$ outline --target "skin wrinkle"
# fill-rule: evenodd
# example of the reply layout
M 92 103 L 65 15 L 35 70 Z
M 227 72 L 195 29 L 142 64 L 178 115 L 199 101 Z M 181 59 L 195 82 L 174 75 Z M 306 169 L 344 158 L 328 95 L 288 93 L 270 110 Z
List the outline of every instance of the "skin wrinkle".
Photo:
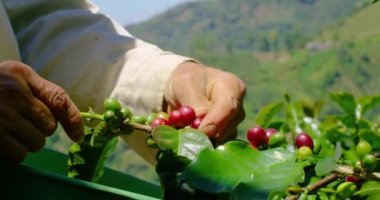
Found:
M 0 134 L 0 143 L 3 143 L 0 154 L 0 158 L 14 162 L 19 162 L 23 160 L 28 151 L 35 152 L 42 148 L 45 142 L 45 136 L 49 136 L 54 133 L 57 126 L 56 118 L 60 121 L 69 137 L 75 141 L 80 142 L 83 137 L 83 126 L 79 112 L 71 101 L 66 92 L 60 87 L 42 78 L 26 65 L 16 61 L 9 61 L 0 63 L 0 114 L 0 121 L 1 127 Z
M 42 134 L 36 129 L 33 126 L 29 121 L 25 120 L 18 120 L 20 119 L 17 113 L 12 110 L 9 109 L 3 110 L 2 118 L 1 122 L 6 122 L 7 124 L 7 129 L 2 131 L 7 132 L 9 133 L 7 134 L 12 136 L 21 143 L 27 146 L 27 148 L 31 151 L 37 151 L 43 146 L 44 142 Z
M 42 108 L 42 102 L 41 105 L 35 105 L 40 103 L 32 101 L 30 104 L 23 104 L 22 109 L 20 109 L 19 114 L 25 119 L 36 125 L 36 126 L 41 132 L 44 136 L 51 136 L 54 132 L 56 129 L 58 124 L 57 123 L 55 119 L 49 109 L 46 110 Z M 35 99 L 35 101 L 40 101 L 37 99 Z

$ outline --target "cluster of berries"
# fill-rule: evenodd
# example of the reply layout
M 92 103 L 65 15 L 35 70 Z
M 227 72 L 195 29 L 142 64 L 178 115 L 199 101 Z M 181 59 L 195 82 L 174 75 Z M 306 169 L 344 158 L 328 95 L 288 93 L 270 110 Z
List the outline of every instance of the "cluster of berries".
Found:
M 249 129 L 248 130 L 246 134 L 248 140 L 253 148 L 265 149 L 269 146 L 274 147 L 274 146 L 278 146 L 284 143 L 285 141 L 285 134 L 282 133 L 277 131 L 277 129 L 271 128 L 265 129 L 259 126 L 256 126 Z
M 178 110 L 173 110 L 168 114 L 164 112 L 154 113 L 152 113 L 147 117 L 146 124 L 150 125 L 152 129 L 153 128 L 159 125 L 168 125 L 178 129 L 185 128 L 183 127 L 189 126 L 192 128 L 197 129 L 199 126 L 201 122 L 202 118 L 198 117 L 196 117 L 196 114 L 193 108 L 189 106 L 184 105 L 177 109 Z
M 265 129 L 260 126 L 256 126 L 249 129 L 246 134 L 248 140 L 253 148 L 260 149 L 265 149 L 269 147 L 275 147 L 284 144 L 286 138 L 285 134 L 280 132 L 274 128 L 269 128 Z M 297 135 L 295 139 L 295 143 L 297 148 L 297 154 L 299 158 L 304 158 L 313 154 L 312 151 L 314 147 L 314 143 L 312 138 L 306 133 L 302 132 Z

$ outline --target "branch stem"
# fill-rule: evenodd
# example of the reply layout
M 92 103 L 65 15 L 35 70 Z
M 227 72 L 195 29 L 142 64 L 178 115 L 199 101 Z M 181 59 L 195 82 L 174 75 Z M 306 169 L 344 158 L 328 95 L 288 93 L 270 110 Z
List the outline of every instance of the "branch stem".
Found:
M 357 171 L 353 169 L 355 168 L 348 166 L 339 166 L 332 172 L 334 173 L 346 176 L 353 176 L 357 177 L 361 179 L 365 179 L 368 178 L 373 179 L 380 180 L 380 173 L 378 172 L 367 172 L 363 170 Z
M 82 112 L 80 112 L 81 117 L 84 118 L 90 119 L 94 119 L 102 121 L 104 120 L 103 115 L 98 114 L 94 113 Z
M 337 178 L 338 180 L 339 175 L 335 173 L 333 173 L 314 183 L 309 185 L 306 187 L 307 193 L 311 193 L 328 184 L 336 180 Z
M 150 134 L 152 132 L 152 128 L 149 126 L 136 123 L 130 123 L 132 124 L 128 124 L 135 130 L 139 130 Z

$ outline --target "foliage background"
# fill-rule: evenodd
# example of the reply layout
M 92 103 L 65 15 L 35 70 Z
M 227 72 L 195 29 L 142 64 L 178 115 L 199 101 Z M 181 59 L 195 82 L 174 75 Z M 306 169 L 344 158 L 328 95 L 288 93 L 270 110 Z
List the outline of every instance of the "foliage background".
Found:
M 195 58 L 206 65 L 217 67 L 235 74 L 244 80 L 247 86 L 247 92 L 244 104 L 246 111 L 247 117 L 239 127 L 239 138 L 244 139 L 245 131 L 251 126 L 259 108 L 273 101 L 282 100 L 284 93 L 288 93 L 293 99 L 303 100 L 308 103 L 315 100 L 322 99 L 329 102 L 328 93 L 335 91 L 348 91 L 358 97 L 365 95 L 377 94 L 380 90 L 380 26 L 377 21 L 380 10 L 380 3 L 372 4 L 368 1 L 362 0 L 348 0 L 342 1 L 320 0 L 214 0 L 189 2 L 170 9 L 144 22 L 126 27 L 129 32 L 142 39 L 157 45 L 163 49 Z M 153 168 L 133 152 L 124 142 L 120 141 L 117 150 L 109 160 L 108 166 L 125 172 L 149 181 L 159 183 Z M 46 147 L 51 148 L 67 153 L 70 142 L 60 128 L 56 134 L 47 140 Z M 325 108 L 323 112 L 332 113 L 337 112 L 336 107 L 330 106 Z

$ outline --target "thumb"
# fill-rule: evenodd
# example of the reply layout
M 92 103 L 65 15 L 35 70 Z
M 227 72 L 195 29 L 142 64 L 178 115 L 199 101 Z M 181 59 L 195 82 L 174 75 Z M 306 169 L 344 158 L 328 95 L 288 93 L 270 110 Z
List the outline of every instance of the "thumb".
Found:
M 30 68 L 29 67 L 28 73 L 26 73 L 24 77 L 34 96 L 43 102 L 50 110 L 53 114 L 56 119 L 60 122 L 70 139 L 76 142 L 82 142 L 84 137 L 83 122 L 78 109 L 74 104 L 69 96 L 64 89 L 53 83 L 46 80 L 41 77 Z
M 225 128 L 229 120 L 234 114 L 234 110 L 232 109 L 228 109 L 224 102 L 217 102 L 211 107 L 210 107 L 209 111 L 204 117 L 199 127 L 200 130 L 206 134 L 211 138 L 214 138 L 219 132 Z

